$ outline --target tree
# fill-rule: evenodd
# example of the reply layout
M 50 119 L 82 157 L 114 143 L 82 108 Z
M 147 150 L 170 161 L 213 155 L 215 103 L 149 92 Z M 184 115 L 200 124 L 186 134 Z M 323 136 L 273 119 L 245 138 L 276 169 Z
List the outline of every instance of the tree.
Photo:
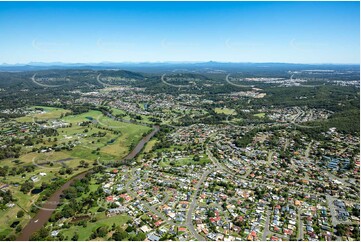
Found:
M 71 173 L 72 175 L 73 169 L 71 167 L 67 167 L 69 168 L 66 168 L 66 173 L 70 175 Z
M 145 233 L 141 232 L 139 232 L 134 238 L 135 241 L 143 241 L 147 238 L 146 237 Z
M 28 181 L 24 182 L 21 186 L 20 191 L 21 191 L 25 194 L 29 192 L 34 186 L 34 183 L 31 181 Z
M 13 234 L 9 235 L 8 236 L 6 239 L 6 240 L 11 241 L 15 241 L 16 240 L 16 236 Z
M 98 237 L 104 237 L 106 236 L 108 232 L 108 228 L 105 226 L 101 226 L 103 227 L 99 227 L 97 230 Z
M 7 174 L 9 170 L 9 167 L 7 166 L 3 166 L 5 167 L 0 167 L 0 176 L 6 177 Z
M 355 226 L 353 230 L 353 234 L 354 236 L 353 237 L 358 239 L 359 237 L 360 239 L 360 230 L 359 226 Z
M 134 231 L 134 228 L 130 225 L 126 228 L 126 232 L 130 233 L 130 232 Z
M 77 232 L 75 232 L 71 240 L 73 241 L 77 241 L 79 238 L 79 236 Z
M 208 217 L 215 217 L 215 213 L 213 211 L 209 210 L 208 213 Z
M 36 240 L 34 241 L 44 240 L 48 237 L 49 233 L 49 232 L 46 228 L 42 227 L 39 231 L 37 231 L 30 236 L 30 240 Z
M 337 235 L 342 236 L 344 236 L 346 234 L 347 230 L 347 225 L 343 224 L 338 224 L 337 226 L 336 224 Z
M 22 231 L 22 226 L 19 224 L 16 228 L 16 232 L 18 233 Z
M 124 231 L 115 231 L 117 232 L 113 233 L 112 239 L 114 239 L 116 241 L 121 241 L 125 240 L 128 236 L 128 233 Z
M 24 211 L 23 210 L 19 210 L 17 213 L 17 218 L 20 218 L 24 216 Z
M 360 216 L 360 210 L 354 207 L 352 209 L 352 215 L 357 217 Z

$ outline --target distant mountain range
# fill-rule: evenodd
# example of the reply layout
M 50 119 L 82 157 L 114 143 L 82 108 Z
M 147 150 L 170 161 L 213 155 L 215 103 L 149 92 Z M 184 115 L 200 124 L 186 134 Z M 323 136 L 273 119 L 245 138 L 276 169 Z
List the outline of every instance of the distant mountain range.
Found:
M 326 70 L 331 69 L 336 70 L 340 68 L 344 70 L 346 69 L 353 70 L 359 70 L 360 66 L 357 64 L 316 64 L 270 63 L 248 63 L 220 62 L 210 61 L 208 62 L 140 62 L 136 63 L 132 62 L 125 62 L 119 63 L 111 62 L 89 63 L 74 63 L 52 62 L 47 63 L 43 62 L 31 62 L 27 64 L 7 64 L 5 63 L 0 65 L 0 71 L 31 71 L 53 69 L 91 69 L 95 70 L 106 69 L 124 69 L 134 71 L 154 72 L 167 71 L 180 70 L 193 72 L 220 71 L 232 71 L 261 70 L 263 69 L 268 70 L 276 67 L 279 70 L 291 70 L 315 69 Z

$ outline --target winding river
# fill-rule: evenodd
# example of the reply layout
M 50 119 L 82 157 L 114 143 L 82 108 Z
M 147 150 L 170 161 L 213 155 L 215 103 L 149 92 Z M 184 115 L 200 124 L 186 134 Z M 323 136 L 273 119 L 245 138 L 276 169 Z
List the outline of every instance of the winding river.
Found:
M 39 210 L 37 213 L 28 223 L 23 229 L 21 233 L 17 239 L 17 241 L 28 241 L 30 237 L 33 233 L 37 231 L 45 225 L 48 221 L 52 214 L 55 210 L 60 202 L 60 198 L 63 193 L 63 191 L 70 187 L 71 184 L 76 180 L 82 179 L 85 175 L 91 171 L 91 170 L 84 172 L 79 174 L 73 177 L 52 194 L 49 198 Z M 153 131 L 141 139 L 135 147 L 124 159 L 129 160 L 134 158 L 143 148 L 148 141 L 160 130 L 160 126 L 154 126 Z

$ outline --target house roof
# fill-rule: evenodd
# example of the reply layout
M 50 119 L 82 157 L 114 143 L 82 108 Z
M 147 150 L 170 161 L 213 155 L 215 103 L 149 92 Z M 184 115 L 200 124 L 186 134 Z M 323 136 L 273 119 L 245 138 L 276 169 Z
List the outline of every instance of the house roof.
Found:
M 184 227 L 180 227 L 178 230 L 178 231 L 183 232 L 187 231 L 188 230 Z

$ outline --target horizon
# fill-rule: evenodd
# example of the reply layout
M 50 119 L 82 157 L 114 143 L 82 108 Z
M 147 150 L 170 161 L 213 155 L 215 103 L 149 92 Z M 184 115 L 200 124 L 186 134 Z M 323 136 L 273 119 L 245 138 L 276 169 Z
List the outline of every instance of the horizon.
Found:
M 133 65 L 140 64 L 201 64 L 208 63 L 231 64 L 283 64 L 306 65 L 360 65 L 360 63 L 331 63 L 333 62 L 327 63 L 328 62 L 322 63 L 308 63 L 286 62 L 252 62 L 246 61 L 238 62 L 234 62 L 216 61 L 210 60 L 208 61 L 133 61 L 135 62 L 127 61 L 115 62 L 111 61 L 89 62 L 63 62 L 59 61 L 45 62 L 41 62 L 33 61 L 25 63 L 16 63 L 12 64 L 6 63 L 1 63 L 0 66 L 4 66 L 9 65 L 7 66 L 24 65 L 35 65 L 39 64 L 46 65 L 96 65 L 103 64 L 101 65 L 112 64 L 135 64 Z
M 0 26 L 4 39 L 0 40 L 0 63 L 11 65 L 19 65 L 33 62 L 48 63 L 56 62 L 71 63 L 100 63 L 105 62 L 122 63 L 208 62 L 212 61 L 223 63 L 277 63 L 300 64 L 360 64 L 360 20 L 359 2 L 37 2 L 33 3 L 23 2 L 0 2 Z

